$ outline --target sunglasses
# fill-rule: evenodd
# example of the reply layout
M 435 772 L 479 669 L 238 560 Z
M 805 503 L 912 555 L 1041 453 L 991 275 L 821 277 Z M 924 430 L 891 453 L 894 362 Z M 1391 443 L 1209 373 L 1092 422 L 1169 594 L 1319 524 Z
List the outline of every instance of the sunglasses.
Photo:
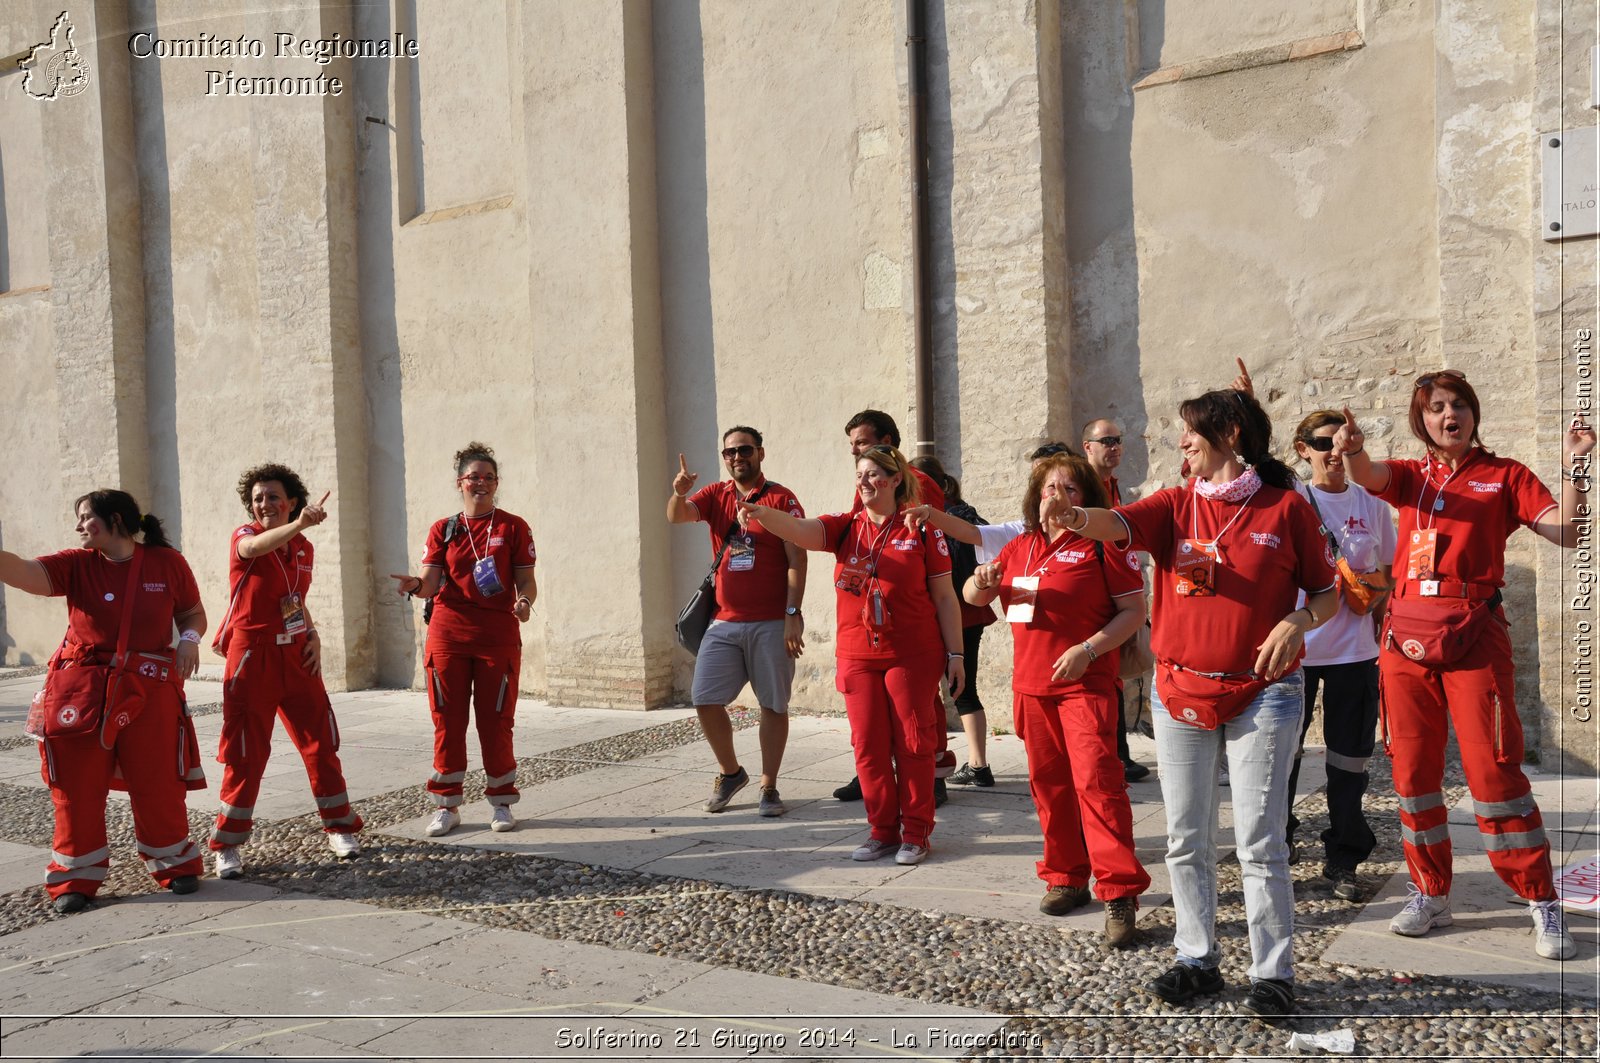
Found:
M 1465 375 L 1461 371 L 1450 369 L 1422 375 L 1415 380 L 1414 385 L 1415 389 L 1422 389 L 1430 387 L 1437 381 L 1444 380 L 1466 381 Z
M 1111 435 L 1093 439 L 1085 440 L 1085 443 L 1096 443 L 1108 448 L 1121 446 L 1123 441 L 1122 437 L 1118 435 Z
M 1330 436 L 1325 437 L 1314 436 L 1307 438 L 1302 437 L 1299 441 L 1311 449 L 1321 453 L 1329 453 L 1333 448 L 1335 440 Z
M 755 446 L 746 444 L 733 447 L 724 448 L 721 452 L 722 459 L 726 461 L 732 461 L 738 458 L 748 458 L 752 456 L 756 450 Z

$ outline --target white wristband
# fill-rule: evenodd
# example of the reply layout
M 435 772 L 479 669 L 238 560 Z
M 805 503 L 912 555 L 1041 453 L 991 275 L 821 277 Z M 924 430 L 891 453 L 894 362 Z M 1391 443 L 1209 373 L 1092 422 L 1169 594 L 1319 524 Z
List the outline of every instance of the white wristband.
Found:
M 193 630 L 185 630 L 180 633 L 180 641 L 187 642 L 197 645 L 201 642 L 201 635 L 197 632 Z

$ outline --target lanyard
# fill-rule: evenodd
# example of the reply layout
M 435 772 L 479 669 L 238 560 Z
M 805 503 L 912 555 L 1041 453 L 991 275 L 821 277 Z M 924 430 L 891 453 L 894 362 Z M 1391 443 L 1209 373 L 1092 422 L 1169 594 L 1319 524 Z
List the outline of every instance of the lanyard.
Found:
M 473 537 L 473 533 L 468 519 L 463 511 L 462 518 L 462 523 L 467 534 L 469 544 L 474 554 L 475 561 L 482 561 L 482 556 L 477 549 Z M 492 522 L 497 509 L 492 509 L 486 520 L 484 555 L 490 552 L 490 540 L 492 536 Z
M 899 515 L 898 511 L 887 520 L 871 546 L 864 551 L 867 573 L 871 581 L 876 582 L 877 563 L 888 540 L 893 531 L 895 522 Z M 864 541 L 862 527 L 858 525 L 856 537 L 859 547 Z M 866 515 L 867 510 L 862 509 L 862 525 L 870 526 L 870 519 Z
M 1223 536 L 1239 518 L 1248 506 L 1249 502 L 1260 488 L 1258 487 L 1238 503 L 1238 509 L 1208 544 L 1198 536 L 1198 505 L 1193 505 L 1191 509 L 1191 538 L 1220 553 L 1220 542 Z M 1196 503 L 1201 500 L 1201 496 L 1195 493 L 1194 498 Z
M 1459 472 L 1464 461 L 1451 471 L 1438 486 L 1433 504 L 1425 511 L 1422 504 L 1425 493 L 1433 481 L 1434 465 L 1431 460 L 1427 463 L 1424 482 L 1419 492 L 1417 507 L 1419 515 L 1419 525 L 1424 530 L 1432 530 L 1437 518 L 1437 513 L 1443 509 L 1445 488 L 1453 477 Z M 1422 516 L 1426 512 L 1426 524 L 1422 524 Z
M 1036 539 L 1030 539 L 1028 555 L 1023 570 L 1023 578 L 1029 578 L 1045 574 L 1049 563 L 1057 551 L 1050 550 L 1051 543 L 1046 543 L 1046 554 L 1038 569 L 1030 571 L 1037 542 L 1044 539 L 1042 527 Z M 1064 550 L 1066 536 L 1071 533 L 1063 533 L 1061 539 L 1062 547 Z
M 283 576 L 284 583 L 291 595 L 297 594 L 298 587 L 299 569 L 298 564 L 294 564 L 295 574 L 292 581 L 279 555 L 280 550 L 273 550 L 272 555 L 278 566 Z

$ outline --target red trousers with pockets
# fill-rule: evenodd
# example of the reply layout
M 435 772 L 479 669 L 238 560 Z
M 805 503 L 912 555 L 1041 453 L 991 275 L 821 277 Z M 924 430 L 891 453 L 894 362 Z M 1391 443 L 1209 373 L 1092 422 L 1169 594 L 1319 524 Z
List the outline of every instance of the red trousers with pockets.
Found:
M 279 717 L 306 767 L 313 796 L 325 832 L 356 833 L 363 822 L 352 809 L 338 754 L 339 731 L 321 676 L 313 675 L 304 664 L 304 635 L 280 646 L 271 635 L 255 638 L 236 634 L 229 642 L 223 698 L 223 725 L 217 760 L 224 765 L 219 808 L 208 846 L 214 851 L 247 843 L 253 830 L 254 808 L 270 754 L 274 720 Z
M 113 784 L 129 792 L 138 851 L 152 877 L 164 887 L 176 878 L 203 874 L 202 854 L 190 837 L 185 798 L 192 778 L 204 785 L 198 763 L 189 763 L 191 743 L 178 682 L 151 684 L 142 713 L 119 733 L 111 750 L 102 749 L 98 732 L 69 738 L 53 738 L 40 743 L 41 774 L 49 786 L 55 813 L 51 860 L 47 866 L 46 889 L 52 899 L 70 891 L 93 897 L 108 873 L 109 856 L 106 820 L 107 795 Z
M 938 652 L 886 661 L 843 659 L 837 661 L 837 685 L 845 700 L 865 809 L 873 839 L 926 846 L 934 824 L 934 763 L 944 729 L 942 709 L 935 710 L 934 691 L 943 674 L 943 654 Z
M 1081 684 L 1066 694 L 1047 696 L 1014 693 L 1014 724 L 1028 755 L 1030 788 L 1044 836 L 1044 858 L 1036 863 L 1038 876 L 1050 886 L 1086 886 L 1093 873 L 1096 895 L 1101 901 L 1138 896 L 1148 888 L 1151 879 L 1136 856 L 1131 808 L 1123 766 L 1117 751 L 1119 702 L 1116 684 L 1108 680 L 1102 687 Z
M 1390 647 L 1380 654 L 1380 691 L 1385 742 L 1392 759 L 1394 785 L 1399 800 L 1404 852 L 1413 881 L 1425 894 L 1441 896 L 1449 893 L 1452 877 L 1452 852 L 1442 787 L 1445 759 L 1447 716 L 1454 727 L 1478 825 L 1491 865 L 1499 877 L 1520 897 L 1539 901 L 1555 897 L 1550 855 L 1540 813 L 1523 770 L 1524 742 L 1514 696 L 1514 676 L 1508 627 L 1498 607 L 1476 645 L 1455 665 L 1438 670 L 1421 666 Z
M 475 717 L 486 781 L 486 800 L 492 805 L 510 805 L 519 801 L 513 745 L 514 717 L 520 671 L 521 647 L 470 651 L 463 650 L 429 651 L 426 660 L 430 709 L 435 729 L 434 771 L 425 786 L 437 807 L 455 807 L 463 804 L 463 786 L 467 764 L 466 735 L 469 717 Z

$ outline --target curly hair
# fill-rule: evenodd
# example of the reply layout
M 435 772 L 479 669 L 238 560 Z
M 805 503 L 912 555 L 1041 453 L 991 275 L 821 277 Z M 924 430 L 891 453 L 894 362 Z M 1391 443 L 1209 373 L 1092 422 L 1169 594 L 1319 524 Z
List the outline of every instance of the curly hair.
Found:
M 247 512 L 251 512 L 251 503 L 253 488 L 258 483 L 276 481 L 281 484 L 286 495 L 294 504 L 288 518 L 294 521 L 307 503 L 308 493 L 302 481 L 294 471 L 279 463 L 266 463 L 249 469 L 241 475 L 237 487 L 240 500 Z
M 464 475 L 466 467 L 474 461 L 484 461 L 492 466 L 497 477 L 498 475 L 498 465 L 491 447 L 486 444 L 476 441 L 471 441 L 454 455 L 454 465 L 457 477 Z

